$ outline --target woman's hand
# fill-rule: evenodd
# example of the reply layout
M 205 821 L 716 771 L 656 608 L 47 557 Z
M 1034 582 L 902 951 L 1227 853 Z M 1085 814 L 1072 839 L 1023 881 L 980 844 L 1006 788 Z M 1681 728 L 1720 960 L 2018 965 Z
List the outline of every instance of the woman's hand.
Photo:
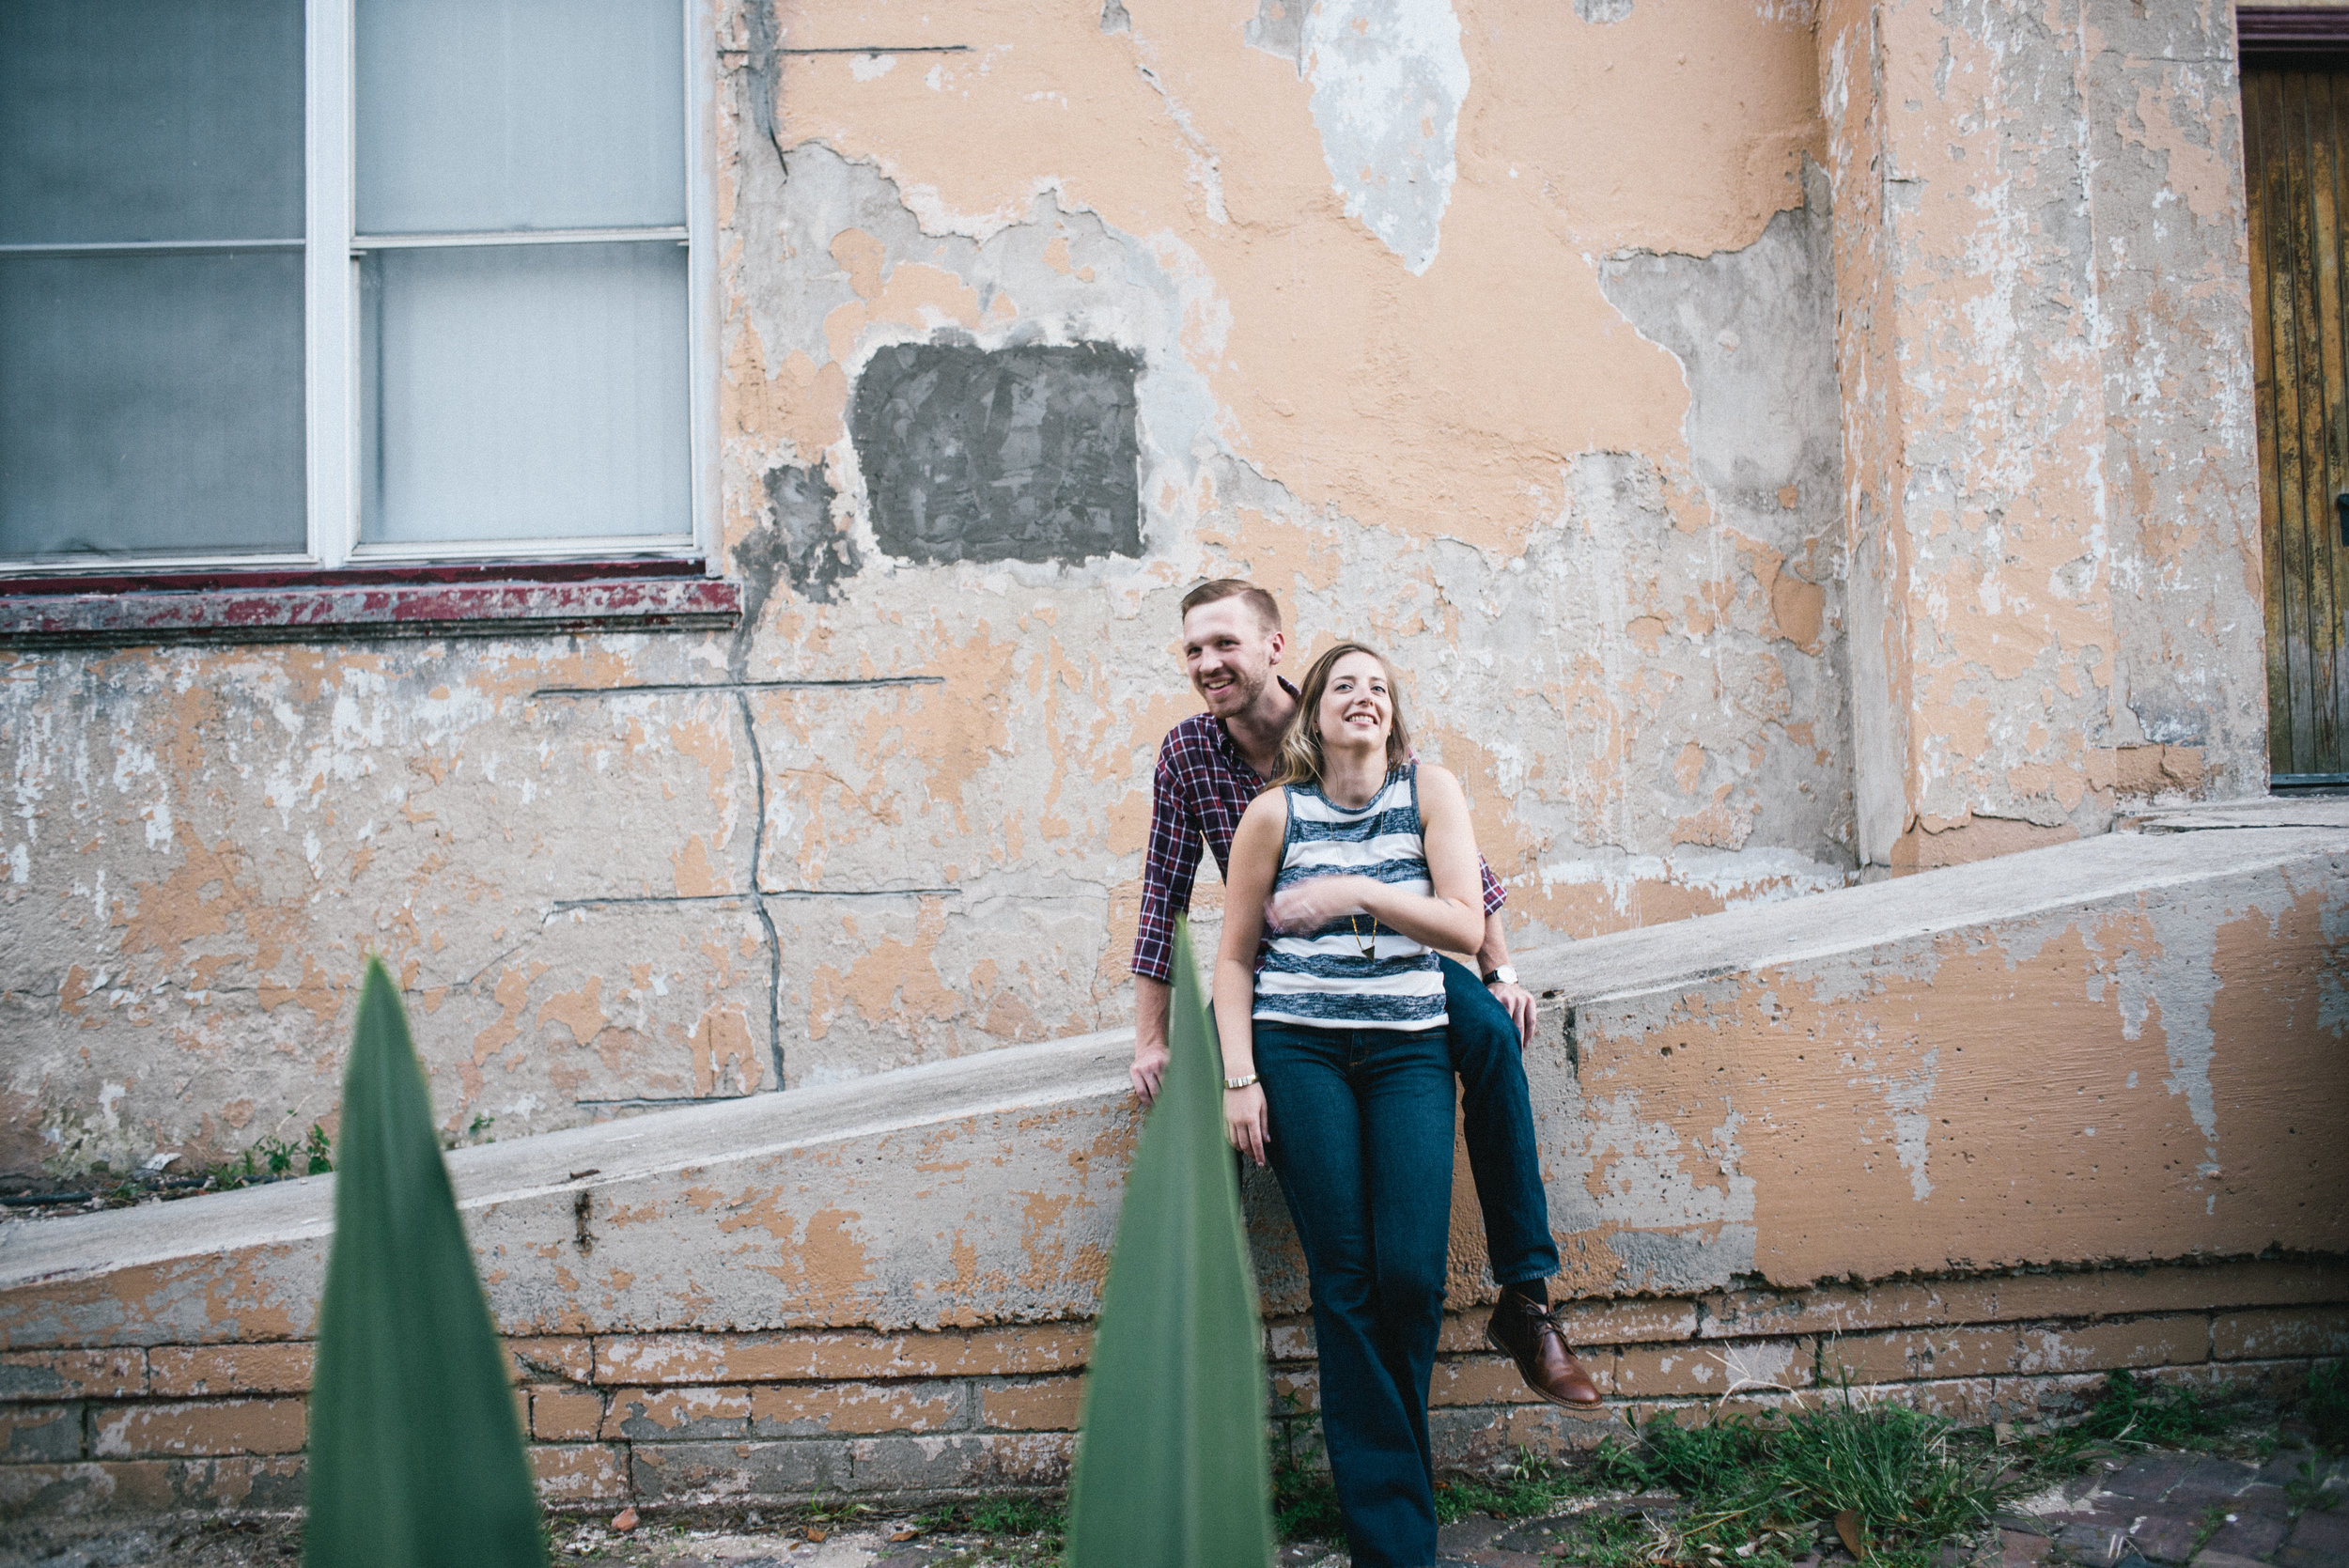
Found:
M 1251 1158 L 1259 1169 L 1266 1164 L 1265 1150 L 1269 1139 L 1265 1094 L 1261 1085 L 1252 1085 L 1244 1089 L 1224 1091 L 1224 1112 L 1228 1140 L 1233 1147 Z
M 1266 921 L 1274 931 L 1292 934 L 1310 934 L 1336 922 L 1367 913 L 1365 899 L 1380 886 L 1370 877 L 1360 876 L 1328 876 L 1309 878 L 1273 895 L 1267 903 Z

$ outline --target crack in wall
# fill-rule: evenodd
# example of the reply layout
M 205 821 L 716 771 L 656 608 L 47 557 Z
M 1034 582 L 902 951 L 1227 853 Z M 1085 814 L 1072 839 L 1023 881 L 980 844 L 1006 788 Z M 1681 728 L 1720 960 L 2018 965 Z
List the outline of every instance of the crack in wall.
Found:
M 770 1054 L 775 1076 L 775 1093 L 785 1089 L 785 1054 L 781 1038 L 782 955 L 781 939 L 764 897 L 754 897 L 754 908 L 766 940 L 769 959 L 770 987 L 769 1003 Z M 768 786 L 763 756 L 748 691 L 739 690 L 735 694 L 745 733 L 754 772 L 756 812 L 752 848 L 750 880 L 755 896 L 768 826 Z

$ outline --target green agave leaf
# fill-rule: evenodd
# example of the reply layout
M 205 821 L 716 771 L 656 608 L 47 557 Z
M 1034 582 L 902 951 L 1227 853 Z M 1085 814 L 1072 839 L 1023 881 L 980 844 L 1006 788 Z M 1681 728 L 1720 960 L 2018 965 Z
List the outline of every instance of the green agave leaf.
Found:
M 507 1373 L 434 1134 L 428 1094 L 397 992 L 379 960 L 369 960 L 343 1098 L 334 1237 L 319 1323 L 319 1344 L 310 1412 L 304 1562 L 312 1568 L 545 1568 L 540 1518 Z
M 1222 1129 L 1221 1058 L 1200 989 L 1187 923 L 1177 923 L 1168 1072 L 1142 1133 L 1128 1183 L 1092 1357 L 1070 1505 L 1067 1561 L 1076 1568 L 1263 1568 L 1272 1556 L 1261 1317 L 1239 1215 L 1235 1164 Z

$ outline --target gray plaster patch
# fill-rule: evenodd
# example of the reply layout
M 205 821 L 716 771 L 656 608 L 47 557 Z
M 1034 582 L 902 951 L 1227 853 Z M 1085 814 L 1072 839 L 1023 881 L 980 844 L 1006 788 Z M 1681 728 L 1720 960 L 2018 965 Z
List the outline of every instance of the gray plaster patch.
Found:
M 1127 349 L 1098 343 L 992 349 L 956 344 L 900 344 L 878 349 L 857 381 L 849 426 L 870 502 L 873 529 L 880 550 L 920 563 L 996 561 L 1065 562 L 1141 554 L 1135 382 L 1141 361 Z
M 1108 34 L 1129 33 L 1131 29 L 1131 19 L 1121 0 L 1103 0 L 1099 23 L 1101 32 Z
M 1359 218 L 1417 274 L 1423 274 L 1438 256 L 1441 222 L 1456 175 L 1455 140 L 1459 114 L 1470 83 L 1457 20 L 1449 0 L 1321 0 L 1305 21 L 1301 52 L 1313 87 L 1311 108 L 1336 191 L 1344 197 L 1346 216 Z
M 1573 0 L 1573 8 L 1578 18 L 1587 23 L 1599 24 L 1611 24 L 1627 19 L 1633 11 L 1633 0 Z
M 785 568 L 794 588 L 805 597 L 825 603 L 836 599 L 835 583 L 859 570 L 863 561 L 852 536 L 841 530 L 832 514 L 835 491 L 819 468 L 786 465 L 767 470 L 762 484 L 773 514 L 773 527 Z
M 1303 69 L 1302 49 L 1306 18 L 1313 0 L 1258 0 L 1257 15 L 1246 24 L 1243 35 L 1246 44 L 1296 64 L 1301 76 Z

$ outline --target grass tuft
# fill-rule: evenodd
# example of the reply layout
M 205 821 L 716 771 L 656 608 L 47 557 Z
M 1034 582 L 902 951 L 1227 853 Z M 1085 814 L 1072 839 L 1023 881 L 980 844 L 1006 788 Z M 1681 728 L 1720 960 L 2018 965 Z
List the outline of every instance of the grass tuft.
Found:
M 1630 1444 L 1616 1439 L 1602 1447 L 1595 1467 L 1599 1480 L 1624 1489 L 1677 1491 L 1687 1509 L 1670 1519 L 1593 1512 L 1578 1521 L 1577 1557 L 1598 1568 L 1632 1568 L 1638 1564 L 1740 1562 L 1762 1568 L 1786 1564 L 1831 1534 L 1837 1514 L 1855 1514 L 1867 1561 L 1889 1568 L 1921 1568 L 1943 1544 L 1980 1533 L 2014 1484 L 1983 1444 L 1962 1439 L 1950 1420 L 1898 1405 L 1863 1403 L 1845 1386 L 1818 1405 L 1760 1419 L 1732 1414 L 1684 1428 L 1666 1415 L 1644 1424 Z
M 2349 1361 L 2337 1360 L 2313 1366 L 2296 1413 L 2317 1446 L 2334 1454 L 2349 1452 Z

